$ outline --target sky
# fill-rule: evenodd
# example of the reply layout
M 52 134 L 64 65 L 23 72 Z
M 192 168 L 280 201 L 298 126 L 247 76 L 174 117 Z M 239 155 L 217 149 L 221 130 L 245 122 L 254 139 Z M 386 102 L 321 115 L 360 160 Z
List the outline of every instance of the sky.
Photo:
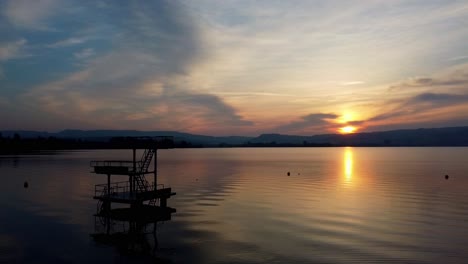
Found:
M 169 130 L 212 135 L 255 135 L 266 133 L 309 135 L 338 132 L 342 127 L 353 126 L 359 132 L 468 125 L 468 2 L 451 0 L 300 0 L 286 1 L 264 0 L 163 0 L 139 1 L 2 0 L 0 4 L 0 130 L 21 130 L 58 131 L 65 129 L 112 129 Z

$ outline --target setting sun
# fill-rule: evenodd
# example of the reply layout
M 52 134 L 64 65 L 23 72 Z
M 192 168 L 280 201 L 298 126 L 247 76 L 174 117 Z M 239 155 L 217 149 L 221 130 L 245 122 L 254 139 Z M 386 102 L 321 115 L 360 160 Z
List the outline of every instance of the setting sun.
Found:
M 354 133 L 357 129 L 356 127 L 352 126 L 346 126 L 341 128 L 340 127 L 339 132 L 343 134 L 347 134 Z

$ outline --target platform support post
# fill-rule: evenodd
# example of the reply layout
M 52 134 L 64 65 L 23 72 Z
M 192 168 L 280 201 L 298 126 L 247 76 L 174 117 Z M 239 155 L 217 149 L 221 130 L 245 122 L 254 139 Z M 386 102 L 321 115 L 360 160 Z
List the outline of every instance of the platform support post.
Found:
M 110 195 L 111 195 L 110 187 L 111 181 L 110 182 L 111 175 L 109 174 L 107 174 L 107 202 L 105 208 L 107 211 L 108 212 L 110 213 L 111 207 L 111 199 Z
M 110 183 L 111 185 L 110 180 L 111 175 L 109 174 L 107 174 L 107 193 L 109 200 L 110 198 L 110 193 L 111 195 L 110 190 Z
M 157 187 L 157 148 L 155 148 L 154 151 L 154 190 L 156 193 Z
M 135 187 L 134 178 L 136 171 L 136 150 L 137 149 L 133 148 L 133 175 L 129 175 L 130 187 L 130 197 L 133 197 L 133 195 Z

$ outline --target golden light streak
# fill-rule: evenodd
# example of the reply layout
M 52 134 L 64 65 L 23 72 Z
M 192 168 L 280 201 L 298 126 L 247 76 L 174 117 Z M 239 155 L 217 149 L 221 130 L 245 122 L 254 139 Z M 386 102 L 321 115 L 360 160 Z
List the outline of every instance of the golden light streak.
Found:
M 353 157 L 352 148 L 348 147 L 345 149 L 344 162 L 344 171 L 345 177 L 347 182 L 351 182 L 353 175 Z

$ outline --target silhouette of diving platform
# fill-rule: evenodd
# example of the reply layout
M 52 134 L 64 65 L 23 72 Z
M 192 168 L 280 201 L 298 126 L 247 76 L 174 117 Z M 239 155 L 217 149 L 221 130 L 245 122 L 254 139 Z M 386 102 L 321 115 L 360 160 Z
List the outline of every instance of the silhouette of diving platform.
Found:
M 157 149 L 168 149 L 172 147 L 172 137 L 141 137 L 139 138 L 124 138 L 125 145 L 119 145 L 133 150 L 133 159 L 129 161 L 112 160 L 98 161 L 91 161 L 90 165 L 93 173 L 107 175 L 107 183 L 95 185 L 94 196 L 92 197 L 98 201 L 98 214 L 107 212 L 110 213 L 112 209 L 110 204 L 115 203 L 130 204 L 132 208 L 140 208 L 144 205 L 149 206 L 154 206 L 167 207 L 167 199 L 176 194 L 170 188 L 158 183 L 157 178 Z M 124 175 L 128 176 L 128 181 L 113 182 L 111 175 Z M 144 149 L 141 157 L 137 160 L 136 153 L 136 149 Z M 149 174 L 153 174 L 153 182 L 149 183 L 145 176 Z M 153 168 L 149 168 L 153 162 Z
M 141 191 L 130 191 L 130 181 L 123 181 L 121 182 L 110 182 L 110 191 L 108 191 L 108 184 L 101 184 L 95 185 L 95 192 L 93 198 L 99 200 L 106 200 L 111 202 L 131 204 L 137 201 L 146 201 L 154 199 L 166 200 L 177 193 L 171 191 L 171 188 L 165 188 L 163 184 L 159 184 L 155 189 L 153 184 L 149 185 L 147 190 Z
M 158 223 L 171 220 L 171 214 L 176 212 L 176 209 L 168 207 L 162 207 L 142 205 L 135 208 L 115 208 L 108 212 L 105 211 L 95 214 L 95 225 L 94 232 L 90 234 L 95 242 L 102 245 L 113 246 L 123 255 L 134 257 L 138 257 L 138 261 L 142 257 L 150 257 L 151 263 L 159 263 L 156 252 L 160 249 L 157 235 Z

